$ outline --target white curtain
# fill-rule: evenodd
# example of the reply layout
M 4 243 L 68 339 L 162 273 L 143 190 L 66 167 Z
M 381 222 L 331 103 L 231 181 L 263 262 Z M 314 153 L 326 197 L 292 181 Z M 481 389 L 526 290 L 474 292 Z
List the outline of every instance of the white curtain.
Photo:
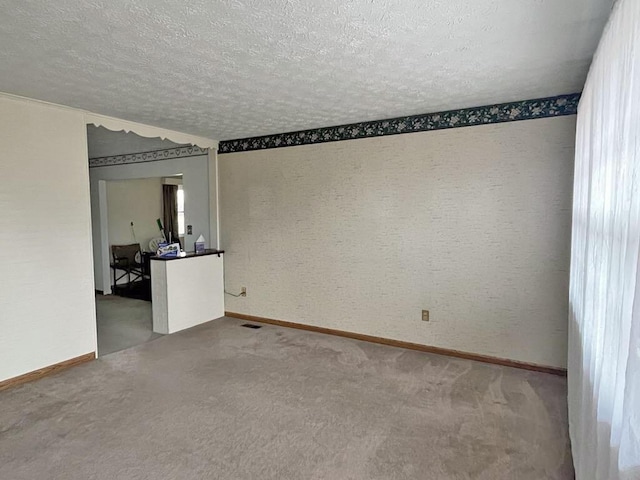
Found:
M 638 264 L 640 247 L 640 0 L 617 0 L 595 56 L 578 110 L 571 265 L 569 362 L 568 372 L 570 432 L 577 480 L 604 479 L 640 479 L 640 269 Z

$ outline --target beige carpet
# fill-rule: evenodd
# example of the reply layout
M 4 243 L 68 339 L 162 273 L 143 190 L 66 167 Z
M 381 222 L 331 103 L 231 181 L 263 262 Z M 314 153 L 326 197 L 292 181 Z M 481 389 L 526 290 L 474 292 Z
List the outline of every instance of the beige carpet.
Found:
M 114 295 L 96 295 L 97 332 L 98 336 L 98 355 L 102 356 L 150 341 L 163 336 L 153 332 L 152 311 L 152 303 L 142 300 L 122 297 Z
M 183 479 L 450 479 L 519 480 L 569 479 L 573 476 L 567 434 L 565 378 L 427 354 L 273 326 L 253 330 L 241 327 L 242 321 L 223 319 L 104 357 L 52 377 L 0 393 L 0 478 L 4 480 L 73 479 Z

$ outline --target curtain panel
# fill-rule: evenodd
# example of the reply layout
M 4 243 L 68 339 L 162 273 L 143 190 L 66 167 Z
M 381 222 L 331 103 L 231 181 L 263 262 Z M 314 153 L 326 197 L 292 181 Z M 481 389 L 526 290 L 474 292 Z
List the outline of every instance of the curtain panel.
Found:
M 178 211 L 177 195 L 178 189 L 178 185 L 162 185 L 163 191 L 163 224 L 167 240 L 171 239 L 172 242 L 179 243 Z
M 640 272 L 639 264 L 640 232 L 640 0 L 617 0 L 593 61 L 578 109 L 573 209 L 568 373 L 570 434 L 577 480 L 639 480 L 640 476 Z

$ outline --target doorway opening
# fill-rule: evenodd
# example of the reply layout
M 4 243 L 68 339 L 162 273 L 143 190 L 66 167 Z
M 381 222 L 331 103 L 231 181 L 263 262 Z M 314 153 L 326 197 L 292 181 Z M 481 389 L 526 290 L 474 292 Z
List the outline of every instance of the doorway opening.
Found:
M 184 245 L 185 225 L 183 176 L 178 164 L 169 160 L 133 163 L 121 162 L 125 157 L 145 155 L 156 158 L 158 153 L 183 147 L 167 140 L 141 137 L 133 133 L 117 132 L 89 125 L 87 129 L 89 159 L 113 159 L 104 161 L 105 166 L 90 168 L 94 266 L 95 276 L 98 356 L 103 356 L 157 339 L 163 335 L 153 332 L 151 273 L 151 259 L 160 243 L 170 240 Z

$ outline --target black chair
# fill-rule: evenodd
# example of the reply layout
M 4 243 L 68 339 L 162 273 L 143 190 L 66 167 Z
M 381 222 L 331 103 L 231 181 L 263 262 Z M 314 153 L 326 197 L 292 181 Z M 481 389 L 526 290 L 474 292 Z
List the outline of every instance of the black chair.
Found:
M 142 279 L 144 274 L 142 260 L 142 256 L 141 249 L 139 244 L 130 244 L 128 245 L 112 245 L 111 250 L 113 261 L 111 265 L 113 272 L 113 276 L 114 292 L 118 287 L 117 282 L 123 278 L 127 277 L 127 287 L 130 287 L 132 283 Z M 118 269 L 122 272 L 118 277 L 117 273 Z

